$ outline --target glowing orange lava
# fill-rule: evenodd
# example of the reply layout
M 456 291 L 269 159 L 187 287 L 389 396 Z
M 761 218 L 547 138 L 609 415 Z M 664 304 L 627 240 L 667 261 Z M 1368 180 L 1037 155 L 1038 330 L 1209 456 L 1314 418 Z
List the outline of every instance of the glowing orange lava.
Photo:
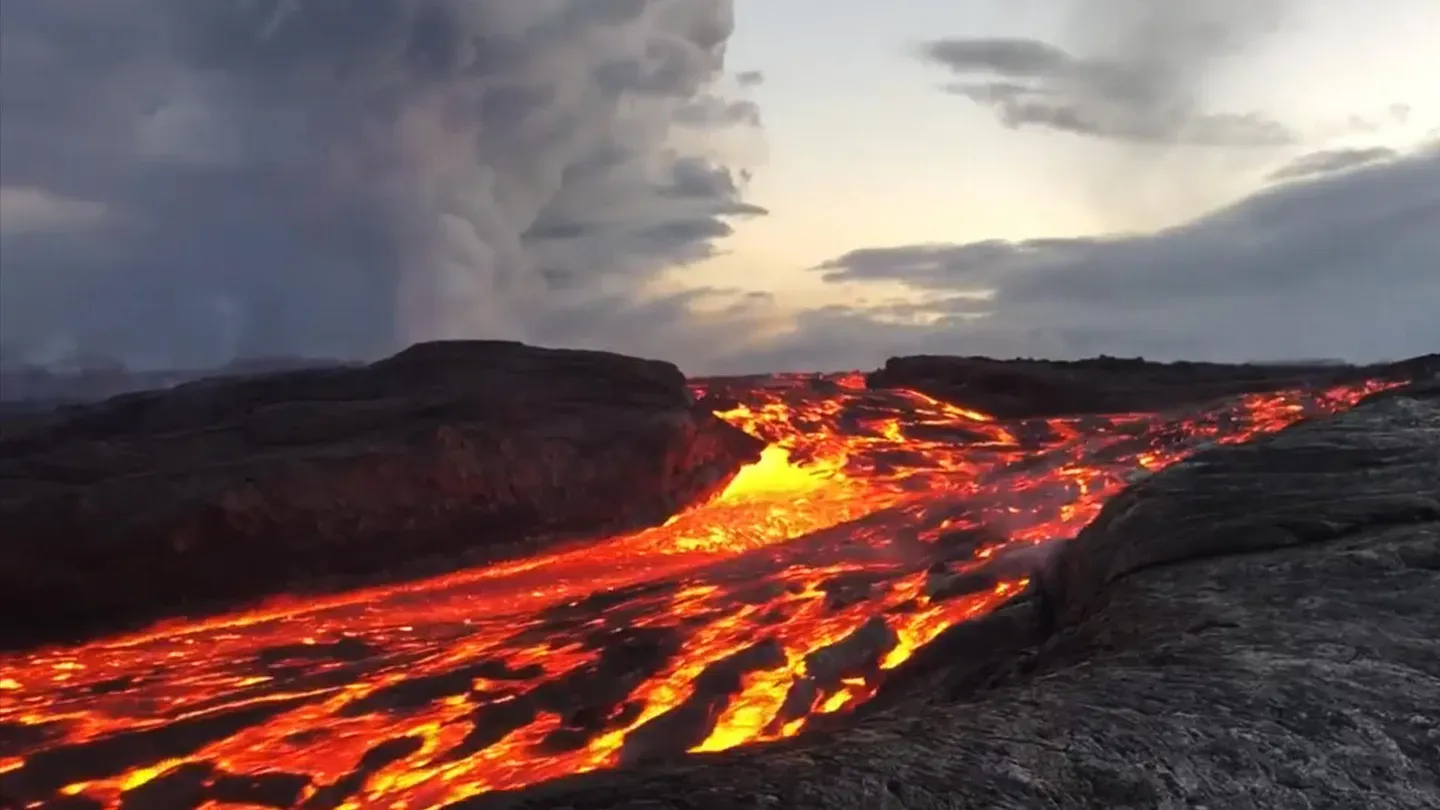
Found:
M 167 780 L 188 807 L 276 806 L 426 808 L 682 749 L 703 753 L 798 734 L 815 716 L 844 711 L 872 697 L 887 675 L 949 626 L 991 611 L 1026 588 L 1024 576 L 994 576 L 976 588 L 948 595 L 933 588 L 937 574 L 980 574 L 1011 545 L 1072 538 L 1128 480 L 1172 463 L 1208 444 L 1243 441 L 1311 414 L 1341 410 L 1384 384 L 1247 396 L 1219 407 L 1182 415 L 1133 414 L 1006 422 L 907 391 L 869 392 L 851 375 L 781 377 L 731 394 L 741 403 L 718 415 L 771 443 L 759 462 L 743 470 L 722 495 L 651 530 L 434 579 L 320 598 L 279 600 L 236 614 L 161 625 L 129 636 L 0 656 L 0 795 L 66 795 L 107 807 Z

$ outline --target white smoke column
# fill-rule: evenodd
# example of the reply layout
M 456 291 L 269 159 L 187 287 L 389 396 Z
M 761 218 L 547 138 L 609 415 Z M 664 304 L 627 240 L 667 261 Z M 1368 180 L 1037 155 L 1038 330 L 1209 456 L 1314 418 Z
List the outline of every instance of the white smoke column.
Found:
M 528 338 L 525 325 L 546 287 L 525 247 L 524 236 L 548 207 L 579 191 L 566 185 L 576 167 L 598 155 L 624 158 L 588 182 L 629 183 L 597 203 L 621 206 L 664 179 L 649 175 L 664 146 L 677 110 L 721 70 L 721 44 L 734 25 L 729 0 L 450 0 L 438 3 L 413 1 L 392 6 L 395 39 L 385 44 L 412 58 L 417 36 L 439 35 L 443 61 L 422 67 L 405 57 L 377 66 L 399 70 L 391 75 L 344 72 L 353 52 L 349 47 L 312 53 L 325 76 L 313 89 L 317 97 L 336 90 L 366 105 L 402 82 L 393 121 L 383 116 L 359 119 L 358 158 L 360 190 L 379 194 L 395 225 L 400 265 L 398 328 L 401 341 L 464 337 Z M 317 1 L 279 4 L 264 26 L 260 49 L 294 31 L 303 42 L 315 35 L 311 27 L 338 25 L 354 11 L 336 21 L 332 6 Z M 323 116 L 329 114 L 323 101 L 302 96 L 300 109 Z M 514 105 L 509 115 L 488 116 L 487 104 Z M 323 122 L 309 128 L 333 136 Z M 365 162 L 380 155 L 381 171 Z M 603 268 L 566 268 L 587 274 Z
M 737 183 L 714 183 L 697 195 L 676 187 L 698 161 L 716 176 L 733 177 L 712 157 L 677 148 L 676 130 L 735 125 L 694 115 L 712 95 L 734 19 L 731 0 L 119 0 L 102 7 L 64 0 L 6 0 L 7 40 L 35 39 L 35 52 L 72 57 L 32 63 L 4 57 L 4 99 L 38 97 L 59 71 L 72 70 L 78 98 L 6 110 L 6 166 L 37 166 L 25 185 L 51 189 L 69 177 L 97 178 L 77 197 L 129 215 L 92 236 L 109 262 L 80 262 L 66 290 L 44 289 L 53 318 L 111 346 L 184 349 L 217 340 L 192 310 L 231 301 L 246 335 L 238 352 L 366 356 L 417 340 L 460 337 L 536 338 L 531 327 L 559 302 L 636 290 L 664 267 L 705 254 L 729 215 L 759 213 L 739 203 Z M 6 266 L 37 280 L 65 248 L 29 241 Z M 104 150 L 39 136 L 82 119 L 116 136 Z M 79 296 L 99 294 L 101 283 L 133 317 L 81 323 Z M 109 38 L 105 72 L 75 56 Z

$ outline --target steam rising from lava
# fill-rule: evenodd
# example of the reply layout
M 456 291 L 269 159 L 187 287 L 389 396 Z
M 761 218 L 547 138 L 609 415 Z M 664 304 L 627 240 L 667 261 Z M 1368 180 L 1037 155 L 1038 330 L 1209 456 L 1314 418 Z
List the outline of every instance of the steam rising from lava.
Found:
M 912 655 L 954 624 L 984 615 L 1025 591 L 1039 554 L 1079 531 L 1134 474 L 1157 470 L 1210 443 L 1243 441 L 1311 414 L 1341 410 L 1384 384 L 1252 395 L 1196 412 L 1001 421 L 909 391 L 867 391 L 858 376 L 796 376 L 745 387 L 702 385 L 726 420 L 768 440 L 771 447 L 720 496 L 649 531 L 426 581 L 319 599 L 281 601 L 233 615 L 163 626 L 128 637 L 0 656 L 0 726 L 15 739 L 0 750 L 0 793 L 40 800 L 57 794 L 89 798 L 109 807 L 141 794 L 274 806 L 439 807 L 466 797 L 686 751 L 700 753 L 797 735 L 818 718 L 843 713 L 870 699 Z
M 733 19 L 731 0 L 108 0 L 6 0 L 0 70 L 7 219 L 21 224 L 20 204 L 50 212 L 17 231 L 4 228 L 4 343 L 33 360 L 75 349 L 121 354 L 130 363 L 204 368 L 242 355 L 368 358 L 416 340 L 456 337 L 535 339 L 556 312 L 639 287 L 658 269 L 706 255 L 712 240 L 729 232 L 727 216 L 760 213 L 739 201 L 742 182 L 707 145 L 706 130 L 755 125 L 754 106 L 715 95 Z

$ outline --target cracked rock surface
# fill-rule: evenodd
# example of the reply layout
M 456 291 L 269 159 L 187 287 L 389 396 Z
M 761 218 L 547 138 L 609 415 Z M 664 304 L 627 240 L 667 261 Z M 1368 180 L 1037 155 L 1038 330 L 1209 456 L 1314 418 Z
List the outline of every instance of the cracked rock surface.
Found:
M 0 419 L 0 649 L 110 631 L 160 616 L 195 615 L 298 589 L 338 590 L 361 581 L 404 580 L 509 556 L 584 535 L 626 531 L 661 523 L 683 507 L 718 493 L 743 465 L 758 459 L 762 443 L 694 405 L 683 374 L 672 364 L 595 351 L 547 349 L 496 340 L 422 343 L 368 366 L 308 368 L 212 378 L 60 409 Z
M 775 808 L 928 810 L 932 808 L 1440 808 L 1440 382 L 1384 393 L 1337 417 L 1306 422 L 1248 445 L 1213 449 L 1131 487 L 1053 560 L 1028 598 L 980 622 L 955 628 L 911 662 L 857 718 L 789 741 L 668 764 L 579 776 L 516 794 L 479 796 L 464 807 L 567 810 Z

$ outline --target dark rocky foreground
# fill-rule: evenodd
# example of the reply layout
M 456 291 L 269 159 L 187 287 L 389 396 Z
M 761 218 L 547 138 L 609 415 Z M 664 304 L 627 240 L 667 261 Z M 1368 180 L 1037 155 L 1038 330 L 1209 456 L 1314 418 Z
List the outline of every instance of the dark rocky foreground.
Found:
M 910 662 L 856 718 L 785 743 L 562 780 L 517 794 L 482 796 L 463 805 L 470 808 L 598 810 L 602 808 L 812 808 L 816 810 L 954 808 L 1440 808 L 1440 380 L 1381 395 L 1336 418 L 1307 422 L 1248 445 L 1213 449 L 1130 488 L 1046 567 L 1029 597 L 982 621 L 956 627 Z
M 870 388 L 911 388 L 945 401 L 958 402 L 1001 418 L 1025 418 L 1075 414 L 1165 410 L 1243 394 L 1284 388 L 1349 383 L 1372 378 L 1413 379 L 1440 369 L 1440 355 L 1433 354 L 1395 363 L 1355 366 L 1334 363 L 1228 364 L 1187 362 L 1159 363 L 1139 359 L 1105 357 L 1069 362 L 1038 360 L 996 360 L 982 357 L 914 356 L 891 358 L 884 367 L 866 376 Z
M 300 586 L 336 587 L 365 578 L 394 578 L 493 559 L 576 533 L 621 531 L 662 522 L 681 507 L 717 492 L 743 464 L 757 458 L 761 443 L 693 405 L 683 375 L 670 364 L 596 352 L 540 349 L 502 341 L 421 344 L 371 366 L 304 369 L 200 380 L 165 390 L 127 394 L 107 401 L 0 419 L 0 646 L 22 645 L 108 630 L 144 619 L 219 607 Z

